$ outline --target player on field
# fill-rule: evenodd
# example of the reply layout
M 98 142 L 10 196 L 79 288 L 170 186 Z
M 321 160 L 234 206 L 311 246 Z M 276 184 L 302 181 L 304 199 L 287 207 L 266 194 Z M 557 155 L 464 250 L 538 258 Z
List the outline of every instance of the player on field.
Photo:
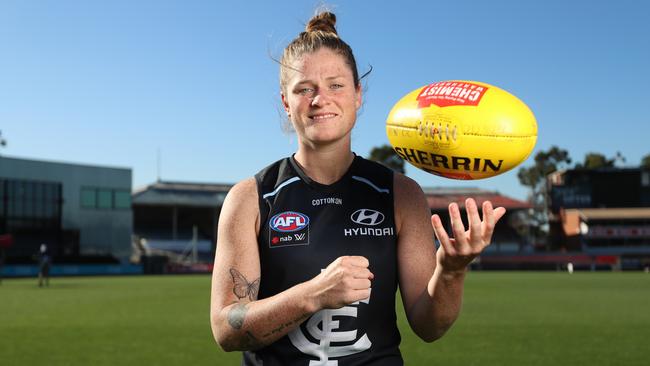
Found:
M 302 33 L 286 47 L 280 63 L 280 85 L 283 107 L 298 137 L 298 149 L 295 154 L 270 165 L 252 177 L 236 184 L 228 194 L 221 212 L 212 284 L 211 325 L 215 339 L 226 351 L 243 350 L 243 365 L 403 365 L 399 349 L 400 337 L 396 324 L 395 295 L 399 289 L 410 326 L 419 337 L 428 342 L 436 340 L 448 330 L 459 314 L 467 265 L 489 244 L 494 226 L 506 211 L 484 202 L 481 219 L 475 200 L 465 201 L 469 227 L 464 229 L 457 203 L 449 204 L 453 238 L 448 235 L 437 215 L 431 215 L 421 188 L 413 180 L 354 154 L 351 149 L 351 135 L 362 100 L 362 90 L 352 49 L 337 36 L 334 14 L 323 12 L 311 19 Z M 435 251 L 434 233 L 442 245 Z
M 38 257 L 39 259 L 39 265 L 38 284 L 41 288 L 45 283 L 45 286 L 49 286 L 49 274 L 51 262 L 51 258 L 48 252 L 47 245 L 45 244 L 41 244 Z

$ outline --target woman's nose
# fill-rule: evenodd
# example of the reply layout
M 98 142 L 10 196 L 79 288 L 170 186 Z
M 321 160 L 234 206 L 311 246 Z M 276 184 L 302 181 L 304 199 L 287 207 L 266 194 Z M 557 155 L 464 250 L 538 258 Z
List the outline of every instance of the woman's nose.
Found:
M 313 97 L 311 104 L 313 106 L 322 106 L 327 103 L 327 98 L 321 93 L 319 93 Z

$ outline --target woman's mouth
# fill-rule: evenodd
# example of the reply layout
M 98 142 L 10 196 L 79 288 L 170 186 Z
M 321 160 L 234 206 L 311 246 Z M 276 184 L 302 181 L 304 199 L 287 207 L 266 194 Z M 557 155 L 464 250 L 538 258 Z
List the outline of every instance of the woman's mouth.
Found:
M 336 117 L 336 114 L 332 113 L 324 113 L 322 114 L 313 115 L 312 114 L 311 119 L 315 121 L 320 121 Z

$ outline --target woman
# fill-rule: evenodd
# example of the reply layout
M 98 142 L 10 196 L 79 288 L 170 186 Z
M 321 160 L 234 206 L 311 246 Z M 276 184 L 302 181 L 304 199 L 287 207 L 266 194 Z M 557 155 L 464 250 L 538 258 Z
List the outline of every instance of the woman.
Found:
M 453 202 L 449 207 L 455 239 L 450 239 L 437 215 L 431 217 L 423 192 L 413 180 L 355 155 L 351 150 L 351 134 L 362 99 L 362 91 L 352 50 L 336 34 L 334 14 L 324 12 L 312 18 L 304 31 L 286 48 L 281 61 L 281 89 L 283 106 L 298 136 L 298 151 L 292 156 L 270 165 L 251 178 L 236 184 L 228 194 L 221 212 L 215 263 L 212 281 L 211 324 L 215 339 L 226 351 L 243 350 L 245 365 L 394 365 L 403 363 L 399 350 L 400 336 L 396 326 L 395 295 L 398 285 L 409 323 L 415 333 L 428 343 L 441 337 L 456 319 L 460 310 L 466 265 L 489 244 L 494 225 L 506 213 L 504 208 L 493 209 L 489 202 L 483 204 L 483 221 L 473 199 L 465 201 L 470 229 L 465 232 L 457 205 Z M 433 240 L 434 231 L 441 245 L 437 253 Z

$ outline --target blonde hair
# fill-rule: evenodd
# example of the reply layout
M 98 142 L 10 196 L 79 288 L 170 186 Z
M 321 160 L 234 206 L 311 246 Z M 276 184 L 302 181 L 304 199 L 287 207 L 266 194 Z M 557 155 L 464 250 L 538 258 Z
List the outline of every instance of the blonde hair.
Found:
M 323 47 L 325 47 L 341 55 L 352 70 L 355 87 L 359 87 L 360 83 L 355 59 L 352 50 L 348 44 L 339 38 L 335 25 L 336 23 L 336 16 L 332 13 L 328 11 L 323 11 L 314 16 L 307 24 L 305 30 L 298 35 L 284 50 L 280 63 L 280 81 L 281 91 L 285 92 L 289 77 L 290 71 L 296 70 L 291 67 L 294 61 L 306 54 L 315 52 Z

